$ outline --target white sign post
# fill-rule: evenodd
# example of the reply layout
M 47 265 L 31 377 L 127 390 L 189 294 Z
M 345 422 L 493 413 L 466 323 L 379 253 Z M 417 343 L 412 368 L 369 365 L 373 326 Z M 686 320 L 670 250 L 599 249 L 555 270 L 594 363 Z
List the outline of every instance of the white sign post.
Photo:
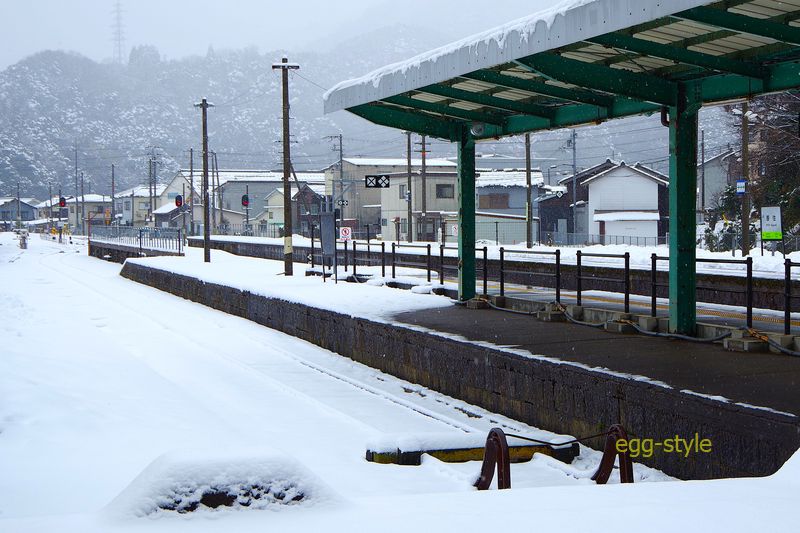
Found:
M 780 206 L 766 206 L 761 208 L 761 247 L 763 256 L 764 241 L 781 241 L 783 253 L 785 254 L 785 247 L 782 226 L 782 215 Z M 771 253 L 774 255 L 774 248 Z

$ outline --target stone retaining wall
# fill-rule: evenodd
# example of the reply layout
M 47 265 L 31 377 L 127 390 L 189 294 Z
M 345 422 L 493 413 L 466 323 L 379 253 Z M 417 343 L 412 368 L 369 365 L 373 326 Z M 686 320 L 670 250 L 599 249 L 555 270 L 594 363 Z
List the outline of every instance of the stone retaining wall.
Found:
M 767 475 L 777 470 L 800 445 L 800 422 L 796 417 L 725 403 L 645 382 L 620 377 L 550 360 L 532 358 L 412 329 L 401 324 L 386 324 L 263 296 L 127 262 L 121 272 L 125 277 L 289 334 L 385 372 L 543 429 L 579 436 L 597 433 L 620 421 L 633 436 L 660 440 L 676 436 L 710 438 L 713 443 L 713 453 L 683 456 L 656 452 L 651 458 L 638 460 L 682 479 L 704 479 L 724 477 Z M 597 439 L 590 445 L 599 449 L 603 444 Z

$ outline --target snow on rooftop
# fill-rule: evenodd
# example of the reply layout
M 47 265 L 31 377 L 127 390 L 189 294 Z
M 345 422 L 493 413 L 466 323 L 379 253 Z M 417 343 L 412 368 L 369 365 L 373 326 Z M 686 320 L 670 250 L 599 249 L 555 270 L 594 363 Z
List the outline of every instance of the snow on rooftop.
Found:
M 396 166 L 407 167 L 409 161 L 405 158 L 357 158 L 343 158 L 344 161 L 355 166 Z M 458 165 L 455 162 L 444 159 L 426 159 L 426 167 L 455 167 Z M 421 166 L 422 162 L 421 159 L 411 159 L 411 166 Z
M 283 171 L 239 169 L 220 169 L 214 176 L 215 181 L 217 173 L 219 176 L 219 183 L 224 184 L 230 182 L 282 182 L 283 178 Z M 312 183 L 324 183 L 325 175 L 323 172 L 295 172 L 298 181 Z M 202 170 L 194 169 L 193 172 L 195 181 L 202 176 Z M 189 169 L 182 169 L 179 171 L 187 177 L 190 173 Z M 211 172 L 209 172 L 209 182 L 212 179 Z M 294 180 L 294 175 L 289 178 Z
M 526 171 L 513 169 L 514 170 L 497 170 L 479 171 L 476 176 L 476 187 L 504 187 L 527 186 Z M 533 185 L 536 186 L 543 184 L 543 176 L 541 171 L 535 170 L 531 172 L 531 180 Z
M 596 222 L 627 221 L 658 221 L 660 217 L 658 212 L 644 211 L 617 211 L 619 212 L 601 213 L 595 213 L 592 219 Z

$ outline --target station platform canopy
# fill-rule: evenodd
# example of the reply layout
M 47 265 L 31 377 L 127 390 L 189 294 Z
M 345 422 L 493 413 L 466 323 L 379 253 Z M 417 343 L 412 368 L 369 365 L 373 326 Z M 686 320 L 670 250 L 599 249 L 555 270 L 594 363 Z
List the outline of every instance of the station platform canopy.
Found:
M 670 131 L 670 329 L 689 334 L 695 330 L 695 216 L 697 133 L 697 113 L 702 105 L 746 100 L 758 95 L 800 88 L 800 0 L 732 0 L 712 2 L 702 0 L 566 0 L 549 9 L 336 85 L 324 95 L 325 112 L 346 110 L 378 124 L 459 142 L 460 205 L 463 242 L 459 242 L 464 270 L 458 281 L 463 299 L 475 295 L 469 278 L 474 276 L 470 226 L 474 221 L 474 141 L 545 130 L 599 123 L 610 119 L 660 112 Z

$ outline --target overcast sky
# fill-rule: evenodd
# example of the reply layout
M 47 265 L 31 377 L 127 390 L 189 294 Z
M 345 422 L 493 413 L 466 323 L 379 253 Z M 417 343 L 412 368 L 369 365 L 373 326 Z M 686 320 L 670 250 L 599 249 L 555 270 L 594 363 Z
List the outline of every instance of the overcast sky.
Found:
M 153 44 L 169 59 L 195 54 L 205 54 L 210 44 L 216 48 L 238 48 L 255 45 L 262 52 L 278 49 L 304 50 L 330 39 L 340 40 L 357 35 L 358 31 L 378 28 L 394 21 L 424 26 L 449 39 L 466 36 L 532 13 L 544 7 L 556 4 L 562 0 L 496 0 L 492 2 L 469 0 L 371 0 L 231 0 L 214 2 L 206 0 L 122 0 L 126 51 L 138 44 Z M 0 42 L 0 70 L 28 56 L 44 49 L 58 49 L 75 51 L 99 61 L 113 57 L 113 18 L 115 0 L 0 0 L 0 20 L 4 21 Z

